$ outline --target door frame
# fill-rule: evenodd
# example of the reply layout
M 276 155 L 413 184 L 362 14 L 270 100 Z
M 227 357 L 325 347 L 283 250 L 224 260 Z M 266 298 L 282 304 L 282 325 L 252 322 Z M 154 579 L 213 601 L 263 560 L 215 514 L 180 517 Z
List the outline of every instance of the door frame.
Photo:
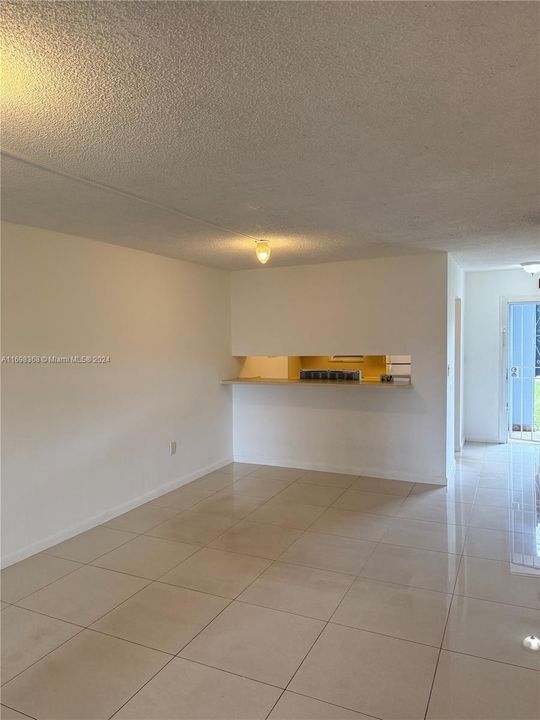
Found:
M 509 312 L 509 305 L 515 303 L 540 303 L 540 297 L 536 296 L 513 296 L 509 297 L 502 297 L 500 304 L 500 338 L 499 345 L 500 351 L 499 356 L 500 376 L 499 399 L 499 424 L 498 432 L 499 438 L 498 442 L 504 444 L 508 443 L 509 439 L 508 416 L 508 360 L 507 337 L 507 331 Z
M 454 299 L 454 400 L 454 451 L 458 453 L 462 452 L 463 447 L 462 412 L 462 359 L 463 337 L 463 325 L 462 298 L 457 296 Z

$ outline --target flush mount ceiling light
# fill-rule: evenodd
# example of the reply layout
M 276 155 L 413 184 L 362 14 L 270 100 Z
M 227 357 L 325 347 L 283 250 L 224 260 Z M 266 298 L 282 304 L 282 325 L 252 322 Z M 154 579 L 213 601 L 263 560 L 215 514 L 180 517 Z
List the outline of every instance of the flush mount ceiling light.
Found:
M 268 241 L 264 240 L 256 240 L 256 248 L 255 250 L 257 258 L 262 265 L 266 264 L 270 258 L 271 250 L 270 246 Z
M 540 650 L 540 639 L 534 635 L 530 635 L 525 637 L 523 641 L 523 646 L 528 649 L 536 651 Z
M 540 261 L 534 261 L 532 262 L 527 262 L 521 263 L 521 267 L 528 273 L 532 275 L 537 273 L 540 272 Z

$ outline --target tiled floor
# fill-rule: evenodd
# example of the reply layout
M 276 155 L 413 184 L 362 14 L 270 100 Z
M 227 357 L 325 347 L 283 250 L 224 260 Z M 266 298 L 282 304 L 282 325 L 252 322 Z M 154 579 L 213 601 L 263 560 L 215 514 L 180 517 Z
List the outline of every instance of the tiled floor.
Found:
M 540 491 L 534 488 L 540 450 L 529 444 L 503 446 L 468 445 L 460 457 L 455 482 L 449 488 L 292 469 L 233 464 L 2 571 L 2 718 L 165 720 L 336 720 L 376 718 L 383 720 L 536 720 L 540 715 L 540 655 L 522 647 L 523 637 L 540 632 L 540 543 L 535 535 Z

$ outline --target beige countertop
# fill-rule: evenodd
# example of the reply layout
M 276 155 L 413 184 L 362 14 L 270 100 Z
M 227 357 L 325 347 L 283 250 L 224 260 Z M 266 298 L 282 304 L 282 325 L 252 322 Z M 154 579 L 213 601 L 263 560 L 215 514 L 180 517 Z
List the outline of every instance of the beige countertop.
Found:
M 353 388 L 375 387 L 387 389 L 407 389 L 412 387 L 412 383 L 384 383 L 377 380 L 366 379 L 361 381 L 343 380 L 314 380 L 275 378 L 267 378 L 256 377 L 252 378 L 232 378 L 221 380 L 222 384 L 251 385 L 305 385 L 309 386 L 320 385 Z

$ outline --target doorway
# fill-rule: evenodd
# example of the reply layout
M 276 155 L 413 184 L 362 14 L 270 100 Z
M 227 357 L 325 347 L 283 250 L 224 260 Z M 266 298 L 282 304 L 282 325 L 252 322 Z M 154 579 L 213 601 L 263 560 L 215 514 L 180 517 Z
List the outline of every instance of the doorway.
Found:
M 508 302 L 508 321 L 507 392 L 507 427 L 509 439 L 540 443 L 540 302 L 530 301 L 526 302 Z

